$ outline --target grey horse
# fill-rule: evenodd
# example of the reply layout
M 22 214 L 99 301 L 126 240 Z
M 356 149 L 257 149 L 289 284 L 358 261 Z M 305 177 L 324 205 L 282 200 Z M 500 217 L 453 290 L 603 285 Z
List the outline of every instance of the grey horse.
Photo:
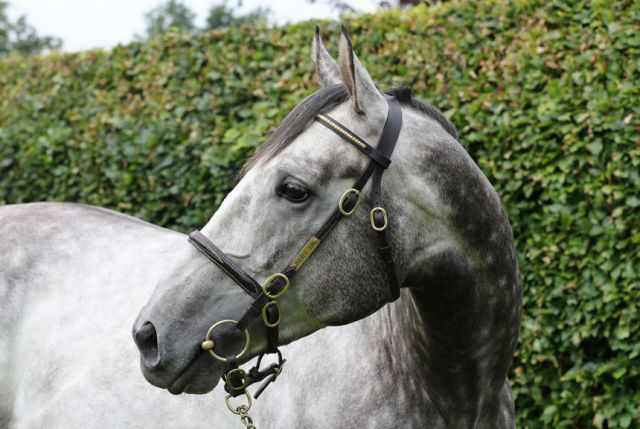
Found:
M 258 428 L 300 428 L 514 428 L 514 406 L 506 375 L 516 346 L 521 316 L 521 287 L 511 229 L 496 192 L 457 140 L 455 128 L 435 109 L 412 98 L 408 90 L 398 89 L 389 92 L 401 102 L 405 122 L 383 183 L 397 278 L 402 288 L 399 300 L 385 305 L 390 289 L 365 209 L 338 225 L 306 264 L 281 300 L 283 318 L 279 333 L 287 363 L 280 376 L 250 409 Z M 198 347 L 210 325 L 219 320 L 238 318 L 250 299 L 180 234 L 102 209 L 76 205 L 37 204 L 0 207 L 0 303 L 0 427 L 24 428 L 165 427 L 170 428 L 241 427 L 240 421 L 226 410 L 219 379 L 225 367 Z M 247 164 L 243 177 L 201 232 L 257 279 L 264 280 L 286 263 L 336 205 L 341 193 L 366 166 L 366 157 L 312 119 L 325 112 L 369 142 L 378 140 L 388 109 L 384 97 L 354 53 L 346 33 L 341 36 L 339 62 L 334 61 L 315 34 L 313 54 L 322 88 L 299 104 Z M 213 394 L 171 396 L 147 384 L 134 370 L 135 346 L 125 332 L 142 306 L 132 330 L 140 352 L 140 366 L 147 381 L 172 393 Z M 260 354 L 267 347 L 264 332 L 256 322 L 249 330 L 253 341 L 241 364 Z

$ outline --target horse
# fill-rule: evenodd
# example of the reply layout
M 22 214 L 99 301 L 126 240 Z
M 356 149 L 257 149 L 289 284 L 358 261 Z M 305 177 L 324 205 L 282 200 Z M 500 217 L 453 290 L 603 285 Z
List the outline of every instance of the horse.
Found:
M 359 202 L 312 250 L 305 245 L 304 264 L 278 300 L 278 344 L 287 363 L 279 362 L 277 377 L 241 418 L 247 428 L 254 419 L 259 427 L 330 428 L 360 426 L 375 428 L 515 428 L 515 412 L 507 374 L 516 346 L 522 310 L 522 293 L 512 233 L 498 194 L 458 141 L 455 128 L 438 110 L 413 98 L 404 87 L 381 93 L 354 52 L 346 31 L 342 31 L 338 62 L 327 52 L 316 29 L 312 52 L 321 88 L 300 103 L 247 163 L 241 179 L 200 233 L 217 246 L 236 271 L 265 284 L 338 206 L 343 209 L 347 187 L 371 162 L 358 147 L 349 144 L 316 119 L 328 116 L 364 142 L 374 141 L 383 133 L 393 98 L 402 110 L 402 125 L 383 183 L 385 234 L 390 245 L 389 260 L 378 249 L 376 212 L 359 208 L 372 205 L 374 183 L 363 186 Z M 39 203 L 0 207 L 0 301 L 2 305 L 0 329 L 0 428 L 95 428 L 109 427 L 234 428 L 241 424 L 225 405 L 222 378 L 229 365 L 211 357 L 213 352 L 242 355 L 235 364 L 245 367 L 273 345 L 265 326 L 273 312 L 265 312 L 247 324 L 244 353 L 237 353 L 245 338 L 228 329 L 205 347 L 214 324 L 239 318 L 253 300 L 234 284 L 233 274 L 215 265 L 184 235 L 102 208 L 56 203 Z

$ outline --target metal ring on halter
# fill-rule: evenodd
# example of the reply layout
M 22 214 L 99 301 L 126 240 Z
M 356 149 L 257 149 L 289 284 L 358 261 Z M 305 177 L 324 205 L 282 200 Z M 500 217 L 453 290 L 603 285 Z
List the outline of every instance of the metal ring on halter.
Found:
M 234 397 L 230 394 L 225 397 L 225 402 L 229 410 L 235 414 L 239 415 L 240 413 L 237 409 L 241 407 L 246 407 L 244 410 L 245 413 L 248 412 L 252 405 L 252 402 L 251 397 L 248 392 L 244 391 L 245 395 L 247 399 L 247 404 L 238 406 L 235 410 L 232 406 L 229 400 L 229 399 Z
M 281 318 L 281 309 L 280 304 L 276 301 L 268 301 L 262 309 L 262 317 L 264 325 L 269 328 L 273 328 L 279 325 Z M 267 308 L 274 305 L 277 310 L 277 316 L 278 314 L 277 320 L 273 323 L 269 321 L 267 314 Z
M 241 368 L 234 368 L 227 372 L 225 376 L 225 383 L 231 391 L 236 391 L 240 390 L 244 388 L 248 385 L 249 379 L 247 373 Z M 232 381 L 234 376 L 237 373 L 240 378 L 242 382 L 240 386 L 234 386 Z
M 269 277 L 265 282 L 263 286 L 264 293 L 270 298 L 273 299 L 279 298 L 281 296 L 286 292 L 289 287 L 290 282 L 288 277 L 281 273 L 275 273 Z M 272 294 L 268 291 L 268 287 L 278 279 L 284 279 L 285 285 L 281 291 L 274 294 Z
M 388 218 L 386 210 L 382 207 L 374 207 L 370 212 L 370 219 L 371 225 L 374 230 L 378 232 L 384 231 L 387 228 L 388 224 Z M 379 227 L 376 224 L 374 217 L 376 212 L 378 212 L 382 213 L 383 217 L 383 225 Z
M 238 322 L 234 320 L 229 319 L 225 319 L 217 322 L 210 327 L 206 334 L 205 341 L 201 345 L 202 348 L 205 343 L 212 341 L 211 337 L 216 328 L 221 325 L 226 323 L 237 324 Z M 250 343 L 250 337 L 248 332 L 246 329 L 243 331 L 245 338 L 245 344 L 243 349 L 236 355 L 236 359 L 238 359 L 246 353 L 249 347 Z M 213 349 L 207 349 L 208 353 L 214 358 L 222 362 L 228 362 L 227 358 L 220 356 L 213 351 Z
M 351 188 L 344 192 L 339 201 L 338 207 L 341 214 L 345 216 L 351 216 L 355 211 L 359 205 L 360 201 L 360 192 L 356 189 Z M 356 202 L 354 206 L 350 211 L 346 211 L 343 206 L 350 194 L 353 194 L 356 198 Z

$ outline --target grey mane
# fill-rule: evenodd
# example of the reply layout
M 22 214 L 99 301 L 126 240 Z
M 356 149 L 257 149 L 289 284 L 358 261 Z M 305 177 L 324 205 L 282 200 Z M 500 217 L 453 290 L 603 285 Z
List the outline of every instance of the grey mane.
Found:
M 241 171 L 244 173 L 261 161 L 270 159 L 278 154 L 284 149 L 310 125 L 317 114 L 325 113 L 342 103 L 348 100 L 349 96 L 346 87 L 340 83 L 322 88 L 306 98 L 287 115 L 280 126 L 276 130 L 255 153 L 247 162 Z M 389 88 L 385 93 L 395 97 L 403 105 L 413 108 L 431 118 L 441 125 L 445 131 L 457 140 L 458 136 L 455 126 L 435 107 L 412 97 L 411 89 L 406 87 Z

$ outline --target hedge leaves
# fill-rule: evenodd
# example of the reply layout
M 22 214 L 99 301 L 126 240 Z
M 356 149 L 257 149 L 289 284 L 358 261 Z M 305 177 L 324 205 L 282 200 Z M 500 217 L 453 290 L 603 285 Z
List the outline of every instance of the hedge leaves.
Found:
M 640 426 L 640 337 L 638 251 L 640 243 L 640 2 L 632 1 L 511 0 L 479 2 L 460 0 L 402 12 L 395 10 L 353 18 L 349 24 L 358 53 L 382 88 L 405 83 L 420 97 L 440 107 L 459 128 L 461 140 L 500 193 L 514 229 L 524 284 L 525 312 L 520 341 L 511 376 L 520 428 L 627 428 Z M 184 231 L 203 225 L 233 185 L 239 167 L 295 104 L 316 88 L 310 56 L 311 22 L 275 29 L 244 27 L 194 36 L 170 34 L 162 40 L 120 46 L 109 52 L 96 51 L 0 62 L 0 203 L 57 200 L 83 202 L 112 208 Z M 325 43 L 336 51 L 339 28 L 337 23 L 324 23 Z

